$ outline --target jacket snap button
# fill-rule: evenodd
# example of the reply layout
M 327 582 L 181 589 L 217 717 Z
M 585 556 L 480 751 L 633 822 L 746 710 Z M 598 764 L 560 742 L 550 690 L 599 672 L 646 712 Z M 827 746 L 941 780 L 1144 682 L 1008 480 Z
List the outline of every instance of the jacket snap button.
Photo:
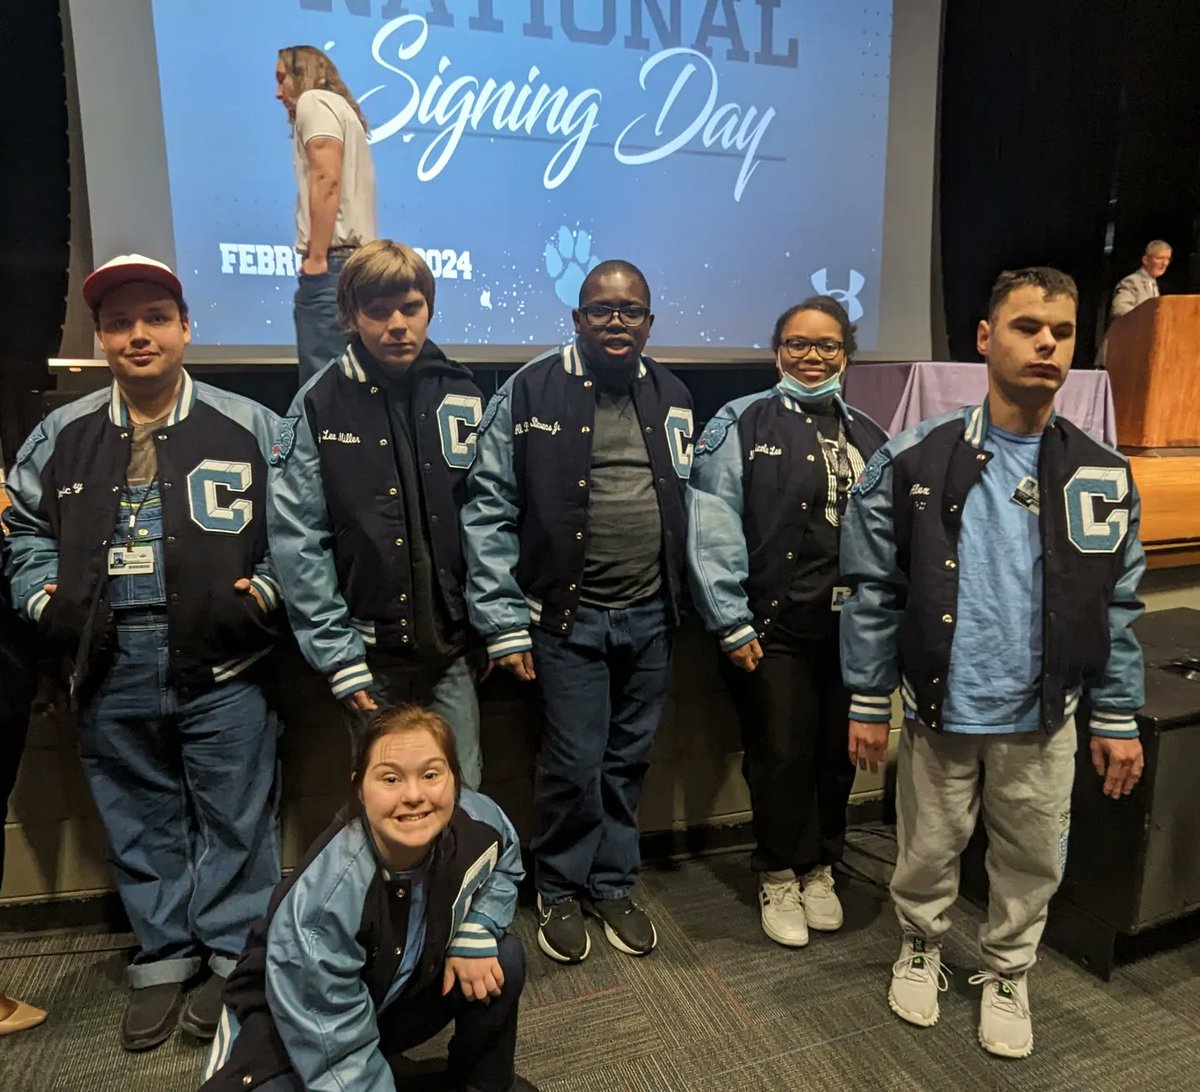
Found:
M 401 643 L 405 644 L 409 643 L 410 639 L 407 635 L 406 635 L 401 638 Z
M 399 595 L 399 599 L 402 603 L 407 601 L 407 595 L 403 593 Z
M 590 427 L 585 425 L 581 429 L 581 433 L 585 434 L 590 433 L 591 430 Z
M 793 551 L 788 551 L 786 555 L 787 559 L 790 560 L 794 559 L 795 555 Z
M 951 504 L 948 509 L 952 512 L 958 511 L 959 506 L 956 504 Z
M 404 541 L 401 537 L 395 538 L 395 545 L 402 546 Z
M 407 627 L 408 623 L 408 619 L 401 619 L 401 626 L 403 627 Z
M 399 888 L 396 893 L 396 897 L 399 899 L 403 899 L 405 896 L 405 892 L 403 888 Z
M 812 420 L 810 416 L 805 418 L 805 423 L 808 424 L 812 424 Z
M 573 592 L 573 591 L 577 590 L 577 586 L 575 583 L 571 583 L 568 590 Z
M 778 602 L 777 600 L 773 600 L 772 602 L 771 600 L 771 607 L 773 608 L 778 606 Z
M 941 682 L 940 677 L 935 677 L 931 681 L 932 685 L 937 685 Z
M 770 625 L 771 623 L 771 619 L 769 618 L 764 618 L 763 620 L 763 624 L 766 625 Z
M 396 947 L 394 950 L 394 955 L 398 957 L 402 955 L 403 951 L 403 947 Z
M 566 616 L 570 616 L 571 612 L 572 611 L 568 608 L 563 610 L 563 615 Z
M 118 486 L 114 486 L 113 485 L 112 490 L 114 493 L 119 492 L 120 487 Z
M 586 485 L 586 480 L 582 479 L 581 478 L 578 482 L 578 486 L 582 488 L 587 486 Z
M 370 389 L 370 394 L 375 394 L 379 393 L 379 388 L 373 385 Z
M 379 446 L 387 446 L 388 442 L 386 438 L 381 438 L 379 441 Z
M 253 1079 L 251 1075 L 248 1074 L 243 1076 L 242 1083 L 244 1086 L 248 1086 L 252 1083 Z
M 389 488 L 389 495 L 394 496 L 398 494 L 398 490 L 394 487 Z
M 593 385 L 592 380 L 585 380 L 584 384 L 585 388 L 590 389 Z
M 808 506 L 808 502 L 802 502 L 800 506 L 802 510 L 807 510 Z
M 977 456 L 977 460 L 981 461 L 985 461 L 987 457 L 984 453 L 978 453 Z
M 582 540 L 584 536 L 582 531 L 578 531 L 580 532 L 576 532 L 575 537 L 578 540 Z
M 168 438 L 166 434 L 159 433 L 155 438 L 160 441 L 164 441 Z
M 942 615 L 942 621 L 948 624 L 953 622 L 953 618 L 949 613 Z
M 807 461 L 811 462 L 815 461 L 815 455 L 811 453 L 806 456 Z
M 952 559 L 948 559 L 944 562 L 945 568 L 950 569 L 956 568 L 956 562 Z

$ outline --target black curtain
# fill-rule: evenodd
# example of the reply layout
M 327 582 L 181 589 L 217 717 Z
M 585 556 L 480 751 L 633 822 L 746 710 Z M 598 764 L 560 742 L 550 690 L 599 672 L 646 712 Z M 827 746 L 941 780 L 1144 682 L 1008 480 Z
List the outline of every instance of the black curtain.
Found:
M 5 463 L 10 462 L 23 436 L 37 419 L 38 394 L 48 383 L 45 360 L 57 352 L 64 317 L 70 230 L 67 116 L 62 28 L 56 3 L 48 0 L 12 5 L 0 20 L 0 72 L 4 73 L 9 122 L 0 134 L 0 163 L 4 163 L 4 178 L 0 190 L 0 435 L 3 439 Z
M 941 230 L 945 315 L 952 360 L 976 360 L 975 330 L 984 313 L 990 285 L 1001 270 L 1030 265 L 1053 265 L 1075 276 L 1081 294 L 1076 365 L 1090 363 L 1094 355 L 1099 301 L 1108 289 L 1104 245 L 1117 146 L 1116 119 L 1120 105 L 1123 0 L 1008 0 L 948 0 L 945 12 L 940 130 Z

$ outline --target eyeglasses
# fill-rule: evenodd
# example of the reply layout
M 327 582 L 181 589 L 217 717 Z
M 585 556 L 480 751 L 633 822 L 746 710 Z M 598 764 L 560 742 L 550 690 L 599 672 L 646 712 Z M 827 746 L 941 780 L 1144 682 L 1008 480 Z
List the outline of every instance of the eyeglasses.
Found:
M 579 309 L 591 327 L 601 327 L 607 325 L 614 316 L 619 316 L 621 324 L 628 328 L 635 328 L 641 326 L 650 314 L 649 308 L 637 305 L 612 306 L 604 304 L 593 304 L 584 306 Z
M 782 346 L 792 360 L 802 360 L 815 348 L 819 357 L 826 362 L 831 361 L 843 350 L 843 341 L 831 338 L 812 340 L 800 336 L 783 341 Z

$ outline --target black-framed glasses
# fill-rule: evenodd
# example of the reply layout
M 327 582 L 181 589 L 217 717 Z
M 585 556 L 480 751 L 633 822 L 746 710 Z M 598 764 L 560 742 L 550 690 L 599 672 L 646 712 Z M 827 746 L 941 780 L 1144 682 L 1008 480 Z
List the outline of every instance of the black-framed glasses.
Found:
M 794 360 L 802 360 L 814 349 L 822 360 L 828 362 L 836 358 L 843 348 L 843 341 L 831 338 L 825 338 L 814 340 L 801 337 L 786 339 L 782 344 L 789 357 Z
M 615 315 L 619 317 L 621 324 L 629 328 L 639 327 L 645 322 L 650 313 L 649 308 L 638 305 L 629 305 L 613 306 L 605 304 L 593 304 L 584 306 L 579 309 L 591 327 L 605 327 Z

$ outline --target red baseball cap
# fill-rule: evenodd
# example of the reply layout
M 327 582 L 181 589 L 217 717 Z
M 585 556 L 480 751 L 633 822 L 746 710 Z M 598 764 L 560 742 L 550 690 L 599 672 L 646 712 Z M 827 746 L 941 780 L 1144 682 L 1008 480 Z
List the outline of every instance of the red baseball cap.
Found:
M 99 267 L 86 278 L 83 287 L 83 297 L 89 308 L 95 309 L 106 294 L 115 288 L 126 283 L 136 281 L 149 282 L 163 287 L 177 299 L 181 299 L 183 294 L 180 281 L 167 265 L 139 254 L 118 255 Z

